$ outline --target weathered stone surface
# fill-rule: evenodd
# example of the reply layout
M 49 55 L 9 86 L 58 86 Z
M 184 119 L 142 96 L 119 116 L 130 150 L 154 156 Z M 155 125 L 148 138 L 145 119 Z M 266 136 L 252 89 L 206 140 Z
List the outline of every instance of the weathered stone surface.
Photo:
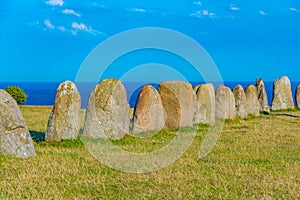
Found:
M 164 127 L 165 123 L 165 114 L 161 98 L 159 94 L 155 88 L 153 86 L 149 85 L 145 85 L 140 92 L 138 98 L 135 108 L 134 115 L 133 133 L 147 132 L 146 131 L 160 130 Z
M 241 85 L 237 85 L 233 90 L 233 92 L 235 99 L 236 112 L 237 116 L 238 117 L 242 119 L 246 118 L 248 114 L 247 113 L 247 105 L 246 96 L 243 87 Z
M 56 92 L 56 96 L 54 106 L 50 114 L 46 131 L 45 140 L 48 141 L 59 141 L 62 139 L 75 139 L 78 137 L 78 133 L 80 129 L 80 118 L 81 98 L 76 86 L 73 82 L 67 81 L 60 84 Z
M 105 79 L 95 87 L 91 93 L 89 98 L 83 134 L 84 137 L 100 139 L 120 139 L 129 132 L 130 113 L 130 108 L 127 100 L 127 96 L 126 91 L 123 85 L 120 80 L 114 79 Z
M 21 158 L 25 158 L 36 155 L 32 139 L 29 132 L 17 103 L 6 91 L 0 89 L 0 154 Z
M 196 96 L 190 83 L 178 81 L 168 81 L 160 83 L 159 87 L 159 91 L 166 114 L 165 128 L 170 130 L 174 130 L 186 126 L 193 126 L 193 120 L 195 111 L 196 101 Z
M 300 85 L 299 83 L 296 89 L 296 100 L 297 108 L 300 109 Z
M 268 104 L 268 98 L 267 93 L 265 88 L 265 84 L 262 78 L 258 78 L 257 80 L 256 78 L 256 83 L 258 98 L 259 102 L 260 110 L 261 111 L 269 113 L 270 111 L 270 106 Z
M 235 98 L 232 92 L 229 87 L 224 86 L 220 86 L 217 88 L 216 95 L 216 119 L 232 119 L 236 118 L 235 99 Z
M 292 94 L 291 85 L 289 78 L 286 75 L 275 80 L 273 86 L 273 93 L 272 110 L 291 109 L 295 108 L 294 107 L 294 102 Z
M 247 110 L 248 114 L 250 114 L 254 116 L 258 116 L 260 108 L 258 99 L 257 88 L 253 85 L 249 85 L 245 90 L 246 97 L 247 103 Z
M 196 94 L 196 110 L 194 119 L 194 123 L 197 124 L 201 123 L 206 124 L 214 124 L 215 122 L 215 111 L 216 107 L 215 102 L 215 92 L 213 84 L 209 83 L 207 84 L 203 84 L 198 86 L 194 87 L 194 89 L 197 87 Z

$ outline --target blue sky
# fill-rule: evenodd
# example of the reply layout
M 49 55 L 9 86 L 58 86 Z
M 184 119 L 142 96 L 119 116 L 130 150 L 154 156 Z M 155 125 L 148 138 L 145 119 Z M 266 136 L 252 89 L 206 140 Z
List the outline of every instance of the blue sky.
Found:
M 172 29 L 186 34 L 201 44 L 207 51 L 217 65 L 222 76 L 225 81 L 253 81 L 258 77 L 262 77 L 266 80 L 273 80 L 282 75 L 288 75 L 292 81 L 300 81 L 300 0 L 287 0 L 283 1 L 275 0 L 230 0 L 224 1 L 218 0 L 182 0 L 176 1 L 164 0 L 160 1 L 140 0 L 126 0 L 122 1 L 100 0 L 87 1 L 69 0 L 33 0 L 29 1 L 9 0 L 1 0 L 0 15 L 0 53 L 1 65 L 0 82 L 23 81 L 29 82 L 74 80 L 81 64 L 87 56 L 98 44 L 111 36 L 128 29 L 146 27 L 160 27 Z M 169 74 L 161 73 L 156 75 L 162 79 Z M 154 62 L 159 60 L 144 60 Z M 130 60 L 125 63 L 130 65 Z M 170 61 L 169 65 L 175 64 Z

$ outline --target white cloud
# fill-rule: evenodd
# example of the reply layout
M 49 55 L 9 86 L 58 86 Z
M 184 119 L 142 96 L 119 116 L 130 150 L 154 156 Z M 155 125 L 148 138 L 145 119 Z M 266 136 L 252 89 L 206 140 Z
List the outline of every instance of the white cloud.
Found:
M 87 31 L 88 31 L 88 30 L 87 26 L 83 23 L 81 23 L 73 22 L 72 24 L 72 28 L 77 29 L 75 30 Z
M 215 18 L 216 16 L 217 15 L 213 12 L 211 12 L 207 10 L 199 10 L 194 13 L 192 13 L 189 15 L 193 17 L 202 18 L 204 16 L 206 16 L 210 18 Z
M 194 1 L 193 4 L 196 5 L 202 5 L 202 2 L 200 1 Z
M 40 22 L 39 21 L 36 21 L 28 23 L 30 26 L 38 26 Z
M 55 27 L 51 22 L 49 19 L 46 19 L 44 22 L 45 26 L 51 29 L 54 29 Z
M 212 12 L 209 12 L 209 17 L 213 18 L 216 17 L 216 14 Z
M 194 13 L 191 13 L 190 16 L 195 17 L 201 18 L 202 16 L 202 12 L 199 10 Z
M 62 13 L 72 15 L 74 15 L 78 17 L 81 17 L 81 14 L 78 13 L 73 10 L 68 9 L 64 9 L 62 12 Z
M 208 10 L 202 10 L 202 14 L 204 15 L 208 15 L 209 14 Z
M 71 27 L 72 25 L 73 30 L 71 30 L 71 32 L 73 35 L 77 35 L 77 33 L 78 31 L 87 32 L 95 35 L 100 34 L 104 34 L 96 30 L 94 30 L 90 25 L 89 27 L 87 26 L 83 23 L 72 22 Z
M 144 12 L 142 13 L 146 12 L 146 10 L 142 8 L 129 8 L 131 9 L 126 9 L 133 12 Z
M 300 14 L 300 11 L 296 8 L 290 7 L 292 8 L 289 8 L 290 11 L 295 12 L 299 14 Z
M 261 10 L 259 10 L 259 13 L 262 15 L 267 15 L 267 13 L 265 11 Z
M 77 31 L 73 30 L 70 31 L 72 35 L 77 35 Z
M 234 5 L 230 5 L 230 10 L 235 11 L 240 11 L 240 8 L 239 8 Z
M 46 4 L 54 6 L 63 6 L 64 5 L 64 1 L 62 0 L 48 0 L 46 3 Z
M 95 7 L 103 8 L 107 8 L 107 6 L 103 4 L 99 4 L 95 2 L 92 2 L 88 4 L 88 6 Z
M 57 29 L 63 32 L 67 32 L 68 30 L 63 26 L 59 26 Z

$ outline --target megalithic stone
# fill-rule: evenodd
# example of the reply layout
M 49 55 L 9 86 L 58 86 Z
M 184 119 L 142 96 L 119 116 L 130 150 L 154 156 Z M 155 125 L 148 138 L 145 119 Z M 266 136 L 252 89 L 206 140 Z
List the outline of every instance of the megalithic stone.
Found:
M 300 85 L 299 83 L 296 89 L 296 100 L 297 108 L 300 109 Z
M 48 141 L 59 141 L 62 139 L 77 139 L 80 128 L 81 123 L 80 119 L 81 99 L 80 95 L 76 86 L 73 82 L 67 81 L 60 84 L 56 92 L 56 96 L 54 106 L 50 114 L 46 131 L 45 140 Z
M 201 85 L 194 87 L 194 91 L 196 87 L 197 87 L 196 92 L 196 110 L 194 119 L 194 123 L 197 124 L 214 124 L 215 122 L 215 114 L 216 110 L 215 99 L 215 92 L 213 84 L 209 83 L 206 84 L 201 84 Z
M 34 148 L 33 142 L 28 129 L 25 123 L 24 119 L 16 101 L 12 97 L 11 95 L 4 90 L 0 89 L 0 154 L 20 158 L 25 158 L 35 156 L 36 152 Z
M 282 76 L 274 81 L 273 88 L 273 93 L 272 110 L 278 110 L 289 109 L 293 109 L 294 107 L 294 102 L 292 94 L 291 83 L 288 77 L 286 76 Z
M 256 78 L 256 85 L 258 98 L 259 102 L 260 110 L 261 111 L 268 113 L 270 112 L 270 107 L 268 103 L 268 99 L 267 92 L 265 86 L 265 84 L 262 78 L 258 78 L 257 80 Z
M 166 117 L 165 128 L 171 130 L 175 130 L 185 126 L 193 126 L 193 121 L 195 110 L 196 100 L 196 96 L 190 83 L 179 81 L 166 81 L 159 84 L 159 93 L 160 93 L 163 105 L 166 112 Z
M 241 118 L 242 119 L 246 118 L 248 114 L 247 111 L 247 102 L 245 93 L 243 87 L 241 85 L 237 85 L 233 90 L 234 98 L 235 96 L 235 101 L 237 117 Z
M 235 99 L 235 98 L 232 92 L 229 87 L 224 86 L 220 86 L 217 88 L 216 95 L 216 119 L 232 119 L 236 118 Z
M 165 113 L 161 98 L 158 92 L 153 86 L 149 85 L 144 85 L 138 96 L 137 102 L 135 106 L 134 114 L 133 127 L 133 133 L 137 133 L 149 131 L 160 130 L 164 127 L 165 123 Z
M 129 105 L 127 101 L 127 96 L 126 91 L 123 85 L 120 80 L 114 79 L 105 79 L 95 87 L 89 96 L 88 105 L 83 133 L 83 136 L 88 138 L 103 139 L 113 139 L 117 140 L 122 138 L 129 132 L 130 114 L 130 109 Z
M 247 110 L 248 114 L 250 114 L 254 116 L 258 116 L 260 108 L 258 99 L 257 88 L 253 85 L 249 85 L 245 90 L 246 97 L 247 103 Z

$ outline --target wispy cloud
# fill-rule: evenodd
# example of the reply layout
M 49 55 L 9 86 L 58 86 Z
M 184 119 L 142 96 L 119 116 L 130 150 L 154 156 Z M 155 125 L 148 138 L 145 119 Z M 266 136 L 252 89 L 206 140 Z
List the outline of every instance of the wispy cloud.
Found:
M 44 22 L 44 24 L 47 28 L 52 29 L 56 28 L 55 27 L 51 22 L 49 19 L 46 19 Z
M 63 26 L 59 26 L 57 29 L 63 32 L 67 32 L 68 30 Z
M 87 6 L 92 7 L 96 7 L 103 8 L 107 8 L 107 5 L 96 3 L 98 2 L 92 2 L 87 4 L 89 5 Z
M 77 32 L 80 31 L 90 33 L 95 35 L 102 34 L 103 34 L 103 33 L 94 29 L 90 26 L 85 25 L 84 23 L 72 22 L 71 27 L 74 29 L 70 31 L 73 35 L 77 35 Z
M 190 14 L 190 16 L 195 17 L 201 18 L 202 16 L 202 12 L 199 10 L 195 12 Z
M 87 26 L 83 23 L 81 23 L 73 22 L 72 24 L 72 28 L 77 29 L 75 30 L 87 31 L 88 31 L 88 30 Z
M 265 11 L 261 10 L 259 10 L 259 13 L 262 15 L 267 15 L 267 13 Z
M 292 7 L 288 9 L 291 11 L 296 12 L 300 14 L 300 11 L 297 9 Z
M 69 9 L 64 9 L 62 12 L 62 13 L 70 15 L 74 15 L 78 17 L 81 17 L 81 14 L 78 13 L 73 10 Z
M 230 5 L 229 9 L 233 11 L 239 11 L 242 10 L 238 7 L 234 5 Z
M 32 22 L 27 23 L 31 26 L 33 26 L 37 27 L 40 23 L 39 21 L 36 21 Z
M 213 12 L 208 11 L 210 10 L 199 10 L 195 12 L 190 14 L 190 16 L 200 18 L 204 16 L 211 18 L 217 17 L 215 16 L 217 15 Z
M 139 12 L 143 13 L 146 12 L 146 9 L 142 8 L 128 8 L 127 10 L 131 11 L 132 12 Z
M 62 0 L 48 0 L 46 3 L 46 4 L 54 6 L 63 6 L 64 5 L 64 1 Z
M 209 15 L 209 14 L 208 10 L 202 10 L 202 13 L 204 16 Z
M 216 14 L 213 12 L 209 12 L 209 17 L 212 18 L 216 17 Z
M 194 1 L 193 4 L 196 5 L 202 5 L 202 2 L 200 1 Z

